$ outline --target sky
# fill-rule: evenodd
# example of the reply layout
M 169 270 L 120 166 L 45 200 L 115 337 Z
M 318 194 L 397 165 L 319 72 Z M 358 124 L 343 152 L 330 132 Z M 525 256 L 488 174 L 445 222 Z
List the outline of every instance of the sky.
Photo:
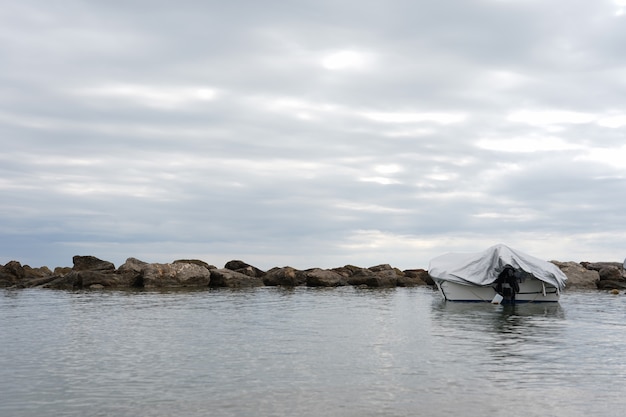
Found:
M 428 267 L 429 259 L 447 252 L 479 252 L 499 242 L 548 261 L 623 261 L 626 251 L 626 0 L 235 0 L 223 1 L 201 0 L 0 0 L 0 264 L 13 260 L 32 266 L 71 266 L 73 255 L 93 255 L 119 266 L 129 257 L 164 263 L 183 258 L 201 259 L 218 267 L 237 258 L 265 270 L 277 266 L 332 268 L 349 264 L 366 267 L 385 263 L 403 269 Z

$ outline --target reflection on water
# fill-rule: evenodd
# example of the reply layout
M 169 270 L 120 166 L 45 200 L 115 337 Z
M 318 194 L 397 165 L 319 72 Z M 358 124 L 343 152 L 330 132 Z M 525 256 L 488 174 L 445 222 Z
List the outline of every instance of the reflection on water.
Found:
M 47 415 L 68 416 L 306 416 L 456 416 L 461 415 L 508 416 L 620 416 L 626 403 L 626 368 L 621 354 L 626 350 L 625 297 L 611 297 L 597 292 L 564 294 L 560 304 L 499 305 L 443 302 L 438 294 L 426 288 L 377 290 L 350 288 L 329 289 L 277 288 L 190 291 L 74 292 L 30 290 L 0 292 L 0 415 L 19 417 Z
M 518 335 L 522 337 L 535 335 L 537 332 L 541 333 L 558 331 L 559 323 L 565 321 L 565 312 L 559 303 L 531 303 L 494 305 L 489 303 L 472 303 L 450 302 L 436 300 L 433 304 L 433 316 L 443 327 L 450 326 L 468 330 L 500 334 Z

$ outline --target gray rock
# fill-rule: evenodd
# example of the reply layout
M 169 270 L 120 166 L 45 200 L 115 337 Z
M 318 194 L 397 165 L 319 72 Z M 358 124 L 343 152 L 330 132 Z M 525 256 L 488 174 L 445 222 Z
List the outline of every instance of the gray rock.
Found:
M 550 261 L 554 264 L 567 276 L 566 289 L 573 289 L 596 288 L 596 284 L 599 279 L 599 273 L 594 270 L 589 270 L 579 263 L 573 262 L 566 262 Z
M 426 270 L 422 269 L 412 269 L 403 271 L 403 276 L 398 277 L 398 286 L 404 287 L 408 287 L 426 285 L 436 285 Z
M 47 288 L 58 289 L 71 290 L 76 289 L 82 287 L 82 281 L 78 272 L 79 271 L 73 271 L 63 276 L 55 276 L 54 279 L 41 286 Z
M 198 265 L 210 270 L 214 269 L 218 269 L 216 267 L 205 262 L 201 260 L 193 259 L 179 259 L 181 260 L 177 260 L 173 261 L 174 264 L 181 263 L 190 263 Z
M 144 268 L 148 265 L 148 263 L 132 257 L 129 257 L 118 269 L 118 273 L 123 274 L 140 274 Z
M 598 272 L 600 281 L 606 280 L 613 281 L 626 281 L 623 277 L 621 268 L 614 266 L 608 266 L 601 268 Z
M 374 276 L 367 280 L 365 283 L 368 287 L 379 288 L 396 287 L 398 283 L 398 272 L 392 268 L 388 269 L 379 269 L 376 271 L 374 271 Z M 371 271 L 371 268 L 368 269 Z
M 302 271 L 304 276 L 306 279 L 306 285 L 310 287 L 332 287 L 343 286 L 347 285 L 346 279 L 341 275 L 331 270 L 326 270 L 315 268 L 304 271 Z
M 602 269 L 608 267 L 616 267 L 614 268 L 622 269 L 622 263 L 616 262 L 581 262 L 580 264 L 587 269 L 592 270 L 598 271 L 598 272 Z
M 281 268 L 272 268 L 271 270 L 267 271 L 263 278 L 264 285 L 271 286 L 285 286 L 292 287 L 306 284 L 306 278 L 301 275 L 303 274 L 298 274 L 294 268 L 290 267 L 283 267 Z
M 382 264 L 380 265 L 374 266 L 367 268 L 369 270 L 376 273 L 378 272 L 394 270 L 395 269 L 388 264 Z
M 251 265 L 239 260 L 231 260 L 225 264 L 224 268 L 238 272 L 247 275 L 251 277 L 263 277 L 265 274 L 265 272 Z
M 150 288 L 187 287 L 208 287 L 211 281 L 211 272 L 206 268 L 197 264 L 187 263 L 165 264 L 151 263 L 143 266 L 141 273 L 143 287 Z
M 145 262 L 132 257 L 126 260 L 124 264 L 120 265 L 116 272 L 122 277 L 121 282 L 125 282 L 127 286 L 132 287 L 144 287 L 143 269 L 149 264 Z
M 350 276 L 346 280 L 348 285 L 359 286 L 376 286 L 376 278 L 377 274 L 371 270 L 366 268 L 360 268 L 357 270 L 353 270 Z
M 330 269 L 333 271 L 339 274 L 345 278 L 349 278 L 353 276 L 355 274 L 364 269 L 362 268 L 357 266 L 351 265 L 344 265 L 346 266 Z
M 210 287 L 217 287 L 240 288 L 251 287 L 256 287 L 264 285 L 262 278 L 250 276 L 242 273 L 225 268 L 221 269 L 217 269 L 211 270 L 211 278 Z
M 622 281 L 604 280 L 599 280 L 597 283 L 597 288 L 601 290 L 623 289 L 626 289 L 626 282 Z
M 58 276 L 63 276 L 67 274 L 72 271 L 72 268 L 70 267 L 55 267 L 54 272 L 53 270 L 53 275 Z
M 53 272 L 49 268 L 45 266 L 37 268 L 32 268 L 27 265 L 23 265 L 24 273 L 24 278 L 29 280 L 46 277 L 53 275 Z
M 108 261 L 105 261 L 93 256 L 81 256 L 77 255 L 73 257 L 73 271 L 82 271 L 86 270 L 93 271 L 105 271 L 114 272 L 115 268 L 114 264 Z
M 0 266 L 0 287 L 12 287 L 18 282 L 20 273 L 20 271 L 23 278 L 23 269 L 20 263 L 16 261 L 10 261 L 4 266 Z M 15 262 L 20 267 L 16 268 Z

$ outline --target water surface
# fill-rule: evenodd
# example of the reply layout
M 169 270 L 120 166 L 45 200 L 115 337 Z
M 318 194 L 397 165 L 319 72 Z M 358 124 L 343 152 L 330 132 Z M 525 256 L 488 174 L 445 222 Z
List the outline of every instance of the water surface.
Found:
M 626 405 L 626 297 L 594 292 L 567 292 L 559 304 L 527 304 L 511 306 L 443 302 L 438 294 L 427 288 L 371 290 L 348 287 L 333 289 L 296 288 L 292 289 L 270 288 L 168 292 L 0 290 L 0 415 L 9 416 L 324 416 L 622 416 Z

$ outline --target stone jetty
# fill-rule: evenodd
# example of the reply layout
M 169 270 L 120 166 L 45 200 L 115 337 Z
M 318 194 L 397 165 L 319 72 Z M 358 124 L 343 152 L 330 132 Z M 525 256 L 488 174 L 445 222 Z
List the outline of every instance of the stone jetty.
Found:
M 354 286 L 372 288 L 407 287 L 434 284 L 426 269 L 415 269 L 401 270 L 385 264 L 365 268 L 350 265 L 329 269 L 314 268 L 301 270 L 287 266 L 274 268 L 264 271 L 240 260 L 228 261 L 222 269 L 200 260 L 182 259 L 167 263 L 149 263 L 130 257 L 118 268 L 111 262 L 92 256 L 73 256 L 73 267 L 58 267 L 53 270 L 45 266 L 34 268 L 14 260 L 0 267 L 0 288 L 31 288 L 36 287 L 71 290 L 80 289 L 103 289 L 144 288 L 148 289 L 221 287 L 234 288 L 269 286 L 294 287 L 298 286 L 323 287 Z M 567 262 L 551 261 L 563 271 L 568 278 L 567 289 L 582 289 L 619 290 L 626 289 L 626 277 L 621 262 Z

